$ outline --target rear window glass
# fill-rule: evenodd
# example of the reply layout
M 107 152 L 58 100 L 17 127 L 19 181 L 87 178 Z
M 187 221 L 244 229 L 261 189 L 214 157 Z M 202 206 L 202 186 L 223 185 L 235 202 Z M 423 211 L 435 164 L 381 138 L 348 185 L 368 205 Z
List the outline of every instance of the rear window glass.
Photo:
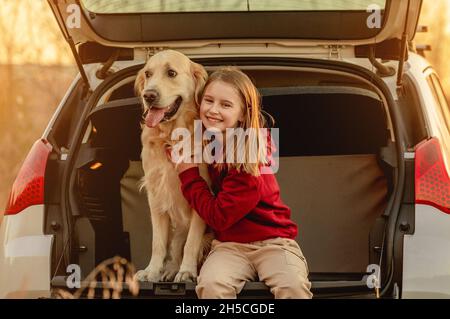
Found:
M 97 13 L 109 14 L 120 13 L 155 13 L 164 12 L 168 13 L 185 12 L 224 12 L 263 11 L 366 11 L 375 5 L 384 11 L 387 0 L 305 0 L 301 1 L 295 0 L 219 0 L 163 0 L 101 0 L 82 0 L 83 4 L 87 10 Z

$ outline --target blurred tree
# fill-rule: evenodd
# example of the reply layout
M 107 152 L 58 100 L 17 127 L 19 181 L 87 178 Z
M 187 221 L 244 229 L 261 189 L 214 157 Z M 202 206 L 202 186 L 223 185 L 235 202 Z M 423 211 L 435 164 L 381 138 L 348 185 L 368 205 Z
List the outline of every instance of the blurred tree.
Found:
M 418 33 L 415 40 L 417 44 L 427 44 L 431 45 L 432 50 L 425 52 L 425 56 L 437 71 L 443 83 L 444 89 L 447 94 L 447 99 L 450 99 L 450 62 L 447 60 L 450 53 L 450 4 L 448 0 L 424 0 L 419 24 L 428 26 L 428 33 Z
M 9 126 L 10 121 L 9 117 L 12 116 L 13 99 L 15 87 L 13 83 L 14 76 L 13 59 L 16 54 L 23 51 L 23 44 L 18 41 L 18 37 L 16 36 L 18 28 L 18 19 L 20 11 L 20 8 L 15 0 L 0 0 L 0 35 L 2 35 L 0 41 L 0 57 L 3 57 L 5 62 L 1 76 L 1 81 L 3 85 L 1 85 L 0 104 L 2 106 L 0 109 L 0 127 L 7 129 Z
M 0 219 L 13 182 L 29 149 L 36 139 L 38 139 L 76 72 L 74 67 L 60 67 L 71 63 L 73 58 L 55 20 L 46 0 L 0 0 L 0 150 Z

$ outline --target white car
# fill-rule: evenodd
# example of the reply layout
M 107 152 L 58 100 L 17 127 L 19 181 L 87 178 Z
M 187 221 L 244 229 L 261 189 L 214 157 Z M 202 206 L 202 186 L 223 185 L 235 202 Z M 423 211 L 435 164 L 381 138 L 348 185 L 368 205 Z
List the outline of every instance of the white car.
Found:
M 142 108 L 132 89 L 136 74 L 151 54 L 167 48 L 178 50 L 212 71 L 218 66 L 229 64 L 237 65 L 253 78 L 263 97 L 263 108 L 275 118 L 275 127 L 279 128 L 279 168 L 277 175 L 283 199 L 292 209 L 292 217 L 299 225 L 298 240 L 308 261 L 314 298 L 450 298 L 450 111 L 436 73 L 427 61 L 415 52 L 412 41 L 415 36 L 422 0 L 294 1 L 257 0 L 209 1 L 174 1 L 48 0 L 49 4 L 74 55 L 80 71 L 40 139 L 34 144 L 15 181 L 0 232 L 0 297 L 52 297 L 56 288 L 67 289 L 68 278 L 78 270 L 81 281 L 103 260 L 116 256 L 127 258 L 140 270 L 148 263 L 151 244 L 151 226 L 145 194 L 138 191 L 137 183 L 143 174 L 140 159 L 140 126 Z M 162 298 L 193 298 L 195 294 L 193 283 L 142 283 L 139 297 Z M 268 288 L 261 282 L 248 282 L 239 298 L 272 298 Z

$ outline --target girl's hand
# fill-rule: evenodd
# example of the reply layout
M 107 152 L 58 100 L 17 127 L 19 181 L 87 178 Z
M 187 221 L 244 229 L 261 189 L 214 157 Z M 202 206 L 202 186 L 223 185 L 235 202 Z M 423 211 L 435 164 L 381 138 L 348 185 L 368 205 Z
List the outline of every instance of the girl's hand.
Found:
M 198 167 L 198 164 L 192 163 L 186 163 L 182 162 L 176 165 L 175 164 L 175 168 L 178 174 L 179 174 L 193 167 Z
M 193 167 L 198 167 L 198 164 L 193 163 L 193 156 L 191 157 L 190 162 L 186 162 L 182 160 L 180 160 L 177 164 L 174 160 L 173 162 L 171 154 L 172 148 L 169 146 L 167 146 L 166 149 L 166 154 L 170 162 L 171 161 L 173 163 L 176 170 L 178 174 L 179 174 Z

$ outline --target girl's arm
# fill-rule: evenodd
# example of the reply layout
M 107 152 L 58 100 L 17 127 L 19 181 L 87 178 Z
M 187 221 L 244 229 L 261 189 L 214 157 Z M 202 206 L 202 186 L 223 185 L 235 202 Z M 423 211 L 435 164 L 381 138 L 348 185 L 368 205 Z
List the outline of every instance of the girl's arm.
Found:
M 256 177 L 246 173 L 240 173 L 235 170 L 231 170 L 222 182 L 222 189 L 215 197 L 211 192 L 206 182 L 200 175 L 198 167 L 192 167 L 178 174 L 182 184 L 182 191 L 190 206 L 194 208 L 202 219 L 211 227 L 215 230 L 220 231 L 225 230 L 234 224 L 255 208 L 260 199 Z

